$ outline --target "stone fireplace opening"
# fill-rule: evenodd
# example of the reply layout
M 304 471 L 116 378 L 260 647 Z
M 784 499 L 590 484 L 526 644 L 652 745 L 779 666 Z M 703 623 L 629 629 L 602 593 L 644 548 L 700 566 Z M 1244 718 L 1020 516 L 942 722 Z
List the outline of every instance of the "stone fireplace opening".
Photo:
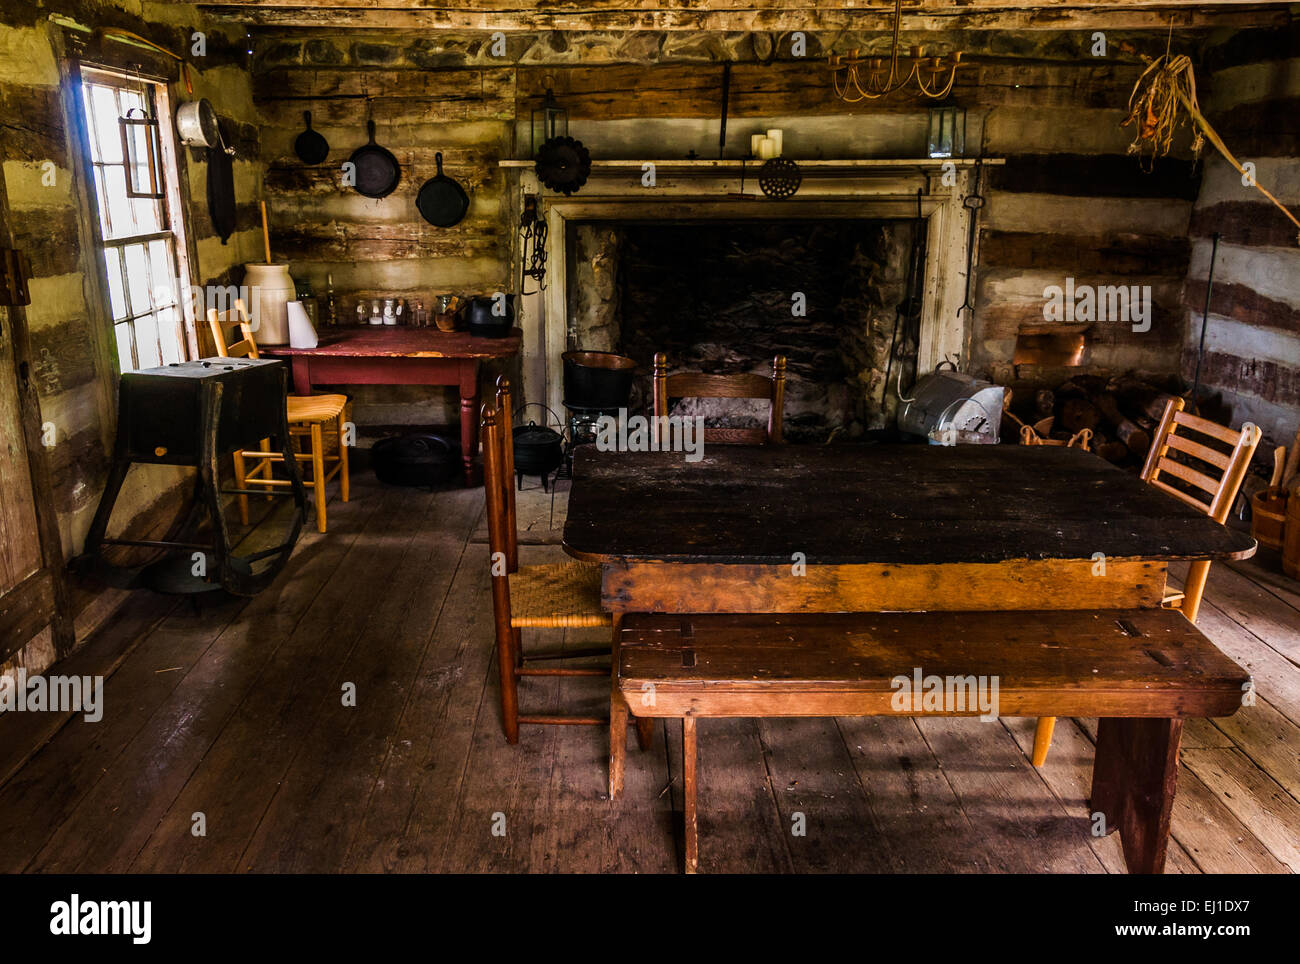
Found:
M 920 334 L 918 320 L 899 316 L 907 296 L 913 242 L 919 230 L 915 219 L 860 218 L 692 221 L 574 221 L 567 226 L 567 348 L 620 352 L 640 365 L 631 405 L 649 408 L 651 363 L 655 351 L 668 352 L 670 371 L 770 373 L 773 355 L 787 357 L 785 436 L 789 441 L 814 443 L 855 438 L 892 422 L 897 402 L 896 383 L 912 384 Z M 766 423 L 766 406 L 759 401 L 702 399 L 681 401 L 674 413 L 705 416 L 709 424 L 737 427 Z M 889 364 L 891 338 L 894 342 L 894 362 Z

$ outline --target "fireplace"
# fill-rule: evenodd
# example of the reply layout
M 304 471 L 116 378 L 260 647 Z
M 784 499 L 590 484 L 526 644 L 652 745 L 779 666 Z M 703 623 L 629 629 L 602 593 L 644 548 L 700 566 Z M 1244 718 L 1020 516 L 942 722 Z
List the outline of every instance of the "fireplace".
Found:
M 524 285 L 519 315 L 525 338 L 520 372 L 529 400 L 544 397 L 555 412 L 562 411 L 562 353 L 575 347 L 626 352 L 641 364 L 640 398 L 648 399 L 649 359 L 655 350 L 667 351 L 674 370 L 766 371 L 777 352 L 787 355 L 790 374 L 785 412 L 788 438 L 804 441 L 857 436 L 889 421 L 896 405 L 897 366 L 891 370 L 887 395 L 884 376 L 898 303 L 903 297 L 912 238 L 920 223 L 924 244 L 917 308 L 908 331 L 900 325 L 897 357 L 904 358 L 903 386 L 948 358 L 963 362 L 970 347 L 969 314 L 960 310 L 966 295 L 968 218 L 962 201 L 973 185 L 973 160 L 800 160 L 804 178 L 795 197 L 777 200 L 757 194 L 752 169 L 737 161 L 595 161 L 587 184 L 573 197 L 550 196 L 539 187 L 529 161 L 502 161 L 518 180 L 516 199 L 541 192 L 540 207 L 549 229 L 550 267 L 541 286 Z M 794 291 L 807 296 L 806 314 L 792 314 Z M 655 167 L 658 180 L 648 188 L 644 170 Z
M 913 239 L 924 233 L 909 219 L 718 220 L 705 221 L 587 222 L 570 225 L 568 308 L 570 347 L 617 352 L 637 360 L 640 373 L 632 404 L 649 399 L 651 359 L 657 350 L 668 353 L 671 370 L 770 373 L 773 356 L 787 356 L 785 436 L 791 442 L 824 442 L 831 438 L 857 438 L 893 418 L 898 377 L 906 387 L 913 380 L 918 330 L 899 315 L 906 296 Z M 677 413 L 706 416 L 710 424 L 738 427 L 766 423 L 765 403 L 730 400 L 684 400 Z M 896 345 L 893 365 L 888 362 L 891 343 Z M 890 392 L 884 386 L 887 368 L 890 372 Z

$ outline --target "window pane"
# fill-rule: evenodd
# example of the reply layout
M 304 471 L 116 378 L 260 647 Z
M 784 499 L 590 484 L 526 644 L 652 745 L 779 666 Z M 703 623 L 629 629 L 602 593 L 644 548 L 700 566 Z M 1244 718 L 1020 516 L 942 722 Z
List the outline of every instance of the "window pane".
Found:
M 111 313 L 114 321 L 119 321 L 127 317 L 128 309 L 124 292 L 121 259 L 117 248 L 107 248 L 104 253 L 106 265 L 106 271 L 109 287 Z
M 126 279 L 131 314 L 142 314 L 151 310 L 152 304 L 149 289 L 149 278 L 145 248 L 144 244 L 131 244 L 122 249 L 126 267 Z
M 138 234 L 155 233 L 163 230 L 164 226 L 161 221 L 160 216 L 161 201 L 153 199 L 131 199 L 136 225 L 134 233 Z M 148 188 L 148 179 L 147 166 L 137 167 L 139 179 L 138 184 L 142 187 Z
M 114 326 L 118 352 L 119 366 L 120 371 L 124 372 L 134 370 L 136 366 L 133 359 L 132 351 L 131 324 L 123 323 Z
M 137 320 L 134 324 L 137 351 L 139 356 L 139 368 L 144 369 L 156 367 L 162 364 L 156 319 L 151 314 Z
M 122 161 L 120 128 L 118 124 L 119 113 L 116 98 L 112 88 L 95 84 L 91 89 L 92 93 L 93 125 L 97 134 L 99 155 L 93 159 L 111 163 L 118 163 Z
M 103 175 L 107 204 L 109 232 L 106 237 L 113 238 L 127 237 L 139 233 L 135 227 L 130 201 L 126 193 L 125 170 L 122 166 L 103 167 Z
M 176 293 L 177 280 L 175 276 L 169 243 L 165 240 L 159 239 L 149 243 L 149 252 L 153 289 L 153 302 L 156 306 L 175 304 L 177 300 Z
M 184 351 L 180 340 L 179 313 L 176 307 L 161 308 L 157 313 L 157 323 L 163 364 L 179 362 L 184 359 Z

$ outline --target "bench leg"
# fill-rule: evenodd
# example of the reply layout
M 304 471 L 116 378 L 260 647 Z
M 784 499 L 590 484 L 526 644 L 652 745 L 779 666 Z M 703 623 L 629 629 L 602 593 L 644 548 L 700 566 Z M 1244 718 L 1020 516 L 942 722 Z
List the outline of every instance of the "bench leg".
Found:
M 696 801 L 697 797 L 697 722 L 695 717 L 687 716 L 683 718 L 684 815 L 685 829 L 685 873 L 694 874 L 698 869 L 698 831 Z
M 628 720 L 629 714 L 627 704 L 616 685 L 612 687 L 610 707 L 609 791 L 611 802 L 622 791 L 624 782 Z
M 1138 718 L 1101 718 L 1099 724 L 1090 803 L 1091 809 L 1104 815 L 1106 833 L 1119 830 L 1126 864 L 1130 873 L 1163 874 L 1166 859 L 1171 816 L 1177 780 L 1178 750 L 1182 727 L 1182 719 Z

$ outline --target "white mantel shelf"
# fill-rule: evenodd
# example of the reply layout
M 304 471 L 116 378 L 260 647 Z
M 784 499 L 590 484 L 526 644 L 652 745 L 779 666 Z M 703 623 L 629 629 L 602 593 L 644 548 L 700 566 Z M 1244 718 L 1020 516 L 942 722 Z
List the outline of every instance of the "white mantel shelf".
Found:
M 1005 158 L 980 158 L 938 158 L 816 159 L 790 158 L 802 169 L 821 172 L 839 171 L 900 170 L 938 170 L 949 164 L 962 168 L 972 168 L 978 163 L 991 166 L 1005 165 Z M 657 169 L 704 174 L 720 171 L 738 170 L 743 166 L 747 168 L 761 167 L 764 161 L 760 159 L 634 159 L 592 160 L 592 170 L 641 170 L 644 164 L 653 164 Z M 498 161 L 499 167 L 515 169 L 535 167 L 535 160 L 509 160 Z

